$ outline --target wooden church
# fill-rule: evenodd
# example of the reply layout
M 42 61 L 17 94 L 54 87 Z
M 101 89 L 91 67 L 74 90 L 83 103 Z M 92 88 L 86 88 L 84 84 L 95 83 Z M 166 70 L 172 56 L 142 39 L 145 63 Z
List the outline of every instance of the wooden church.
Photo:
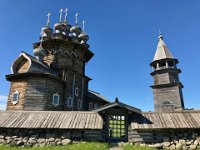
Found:
M 195 132 L 195 135 L 200 135 L 200 111 L 196 110 L 185 110 L 182 91 L 183 86 L 179 79 L 179 73 L 182 71 L 177 67 L 178 59 L 174 58 L 164 41 L 161 33 L 159 35 L 157 49 L 153 60 L 150 65 L 153 70 L 151 74 L 154 80 L 154 84 L 152 86 L 154 98 L 154 112 L 144 112 L 137 108 L 128 105 L 121 102 L 116 98 L 115 102 L 110 102 L 100 94 L 88 89 L 88 83 L 92 79 L 85 75 L 85 65 L 94 55 L 89 49 L 87 42 L 89 38 L 84 29 L 84 21 L 82 30 L 78 25 L 78 14 L 76 14 L 76 21 L 74 26 L 70 25 L 67 20 L 67 8 L 65 12 L 64 22 L 62 16 L 63 10 L 61 9 L 59 22 L 54 25 L 54 31 L 50 26 L 49 13 L 46 27 L 42 27 L 40 41 L 33 44 L 33 52 L 35 56 L 31 56 L 25 52 L 21 52 L 20 56 L 14 61 L 11 67 L 13 73 L 6 75 L 6 79 L 11 82 L 7 105 L 7 110 L 0 112 L 0 133 L 8 134 L 13 136 L 17 134 L 23 136 L 31 137 L 33 134 L 40 138 L 48 139 L 50 135 L 64 141 L 62 134 L 66 134 L 65 138 L 75 140 L 121 141 L 149 143 L 164 142 L 168 139 L 168 141 L 173 141 L 173 136 L 179 139 L 183 138 L 183 134 L 190 138 Z M 60 145 L 59 141 L 47 141 L 42 144 L 46 145 Z M 40 145 L 41 143 L 36 139 L 32 145 L 36 144 Z M 25 143 L 31 144 L 30 139 Z
M 102 97 L 99 93 L 89 90 L 88 89 L 88 84 L 91 78 L 85 75 L 85 64 L 95 55 L 89 50 L 89 46 L 87 43 L 89 37 L 84 30 L 79 27 L 77 18 L 75 26 L 68 25 L 67 16 L 67 11 L 63 23 L 61 16 L 59 22 L 54 25 L 54 30 L 49 26 L 50 22 L 49 18 L 50 14 L 48 16 L 47 25 L 42 28 L 40 42 L 33 44 L 35 58 L 25 52 L 21 52 L 20 56 L 14 61 L 11 67 L 12 74 L 6 76 L 6 79 L 11 82 L 10 91 L 7 106 L 7 110 L 40 110 L 44 111 L 49 110 L 55 110 L 59 111 L 68 110 L 74 111 L 83 110 L 92 110 L 108 103 L 108 100 Z M 77 13 L 76 17 L 79 17 Z

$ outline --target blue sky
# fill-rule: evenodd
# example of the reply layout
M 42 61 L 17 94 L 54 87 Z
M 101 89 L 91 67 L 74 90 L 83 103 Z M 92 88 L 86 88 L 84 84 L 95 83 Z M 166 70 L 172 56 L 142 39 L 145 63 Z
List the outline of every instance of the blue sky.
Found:
M 160 29 L 164 36 L 164 40 L 174 57 L 178 58 L 180 62 L 178 66 L 183 70 L 180 75 L 180 79 L 185 87 L 183 90 L 185 105 L 188 108 L 195 108 L 200 109 L 199 99 L 200 101 L 200 63 L 199 59 L 200 55 L 200 0 L 170 0 L 166 1 L 156 0 L 114 0 L 116 1 L 103 0 L 99 1 L 95 0 L 32 0 L 20 0 L 16 1 L 6 0 L 1 0 L 0 3 L 0 53 L 0 108 L 4 110 L 9 90 L 9 82 L 5 80 L 5 75 L 10 73 L 10 67 L 12 63 L 18 56 L 22 50 L 32 54 L 32 43 L 37 42 L 39 37 L 41 28 L 46 24 L 46 13 L 51 12 L 51 28 L 59 20 L 59 8 L 69 8 L 69 22 L 73 25 L 75 21 L 74 15 L 77 11 L 80 15 L 79 20 L 79 26 L 84 18 L 86 21 L 86 31 L 90 37 L 90 50 L 96 54 L 86 66 L 86 74 L 93 79 L 89 84 L 89 88 L 99 92 L 112 101 L 117 96 L 120 101 L 139 108 L 145 111 L 153 110 L 153 97 L 152 90 L 149 86 L 154 83 L 150 75 L 151 69 L 149 65 L 153 58 L 156 48 L 158 40 L 158 30 Z

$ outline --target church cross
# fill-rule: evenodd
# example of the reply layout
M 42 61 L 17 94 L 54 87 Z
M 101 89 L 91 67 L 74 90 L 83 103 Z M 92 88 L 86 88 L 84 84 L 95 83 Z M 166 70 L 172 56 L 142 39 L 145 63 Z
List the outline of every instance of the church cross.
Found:
M 85 25 L 86 21 L 84 19 L 82 22 L 83 26 L 83 30 L 85 30 Z
M 65 18 L 64 22 L 67 22 L 67 17 L 69 9 L 67 8 L 63 11 L 65 11 Z
M 75 16 L 76 17 L 76 21 L 75 22 L 77 26 L 78 24 L 78 18 L 79 14 L 77 12 Z
M 59 12 L 60 12 L 60 17 L 59 22 L 62 22 L 62 15 L 63 9 L 61 8 Z
M 50 15 L 52 14 L 48 13 L 47 16 L 48 20 L 47 18 L 47 26 L 51 25 L 50 24 Z

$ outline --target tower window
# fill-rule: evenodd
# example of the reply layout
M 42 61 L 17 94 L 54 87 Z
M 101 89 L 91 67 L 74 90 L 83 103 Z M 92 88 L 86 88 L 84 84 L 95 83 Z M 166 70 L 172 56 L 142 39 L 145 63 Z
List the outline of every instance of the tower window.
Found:
M 54 93 L 56 94 L 53 94 L 53 99 L 52 103 L 56 108 L 59 104 L 60 95 L 58 93 Z
M 89 110 L 92 110 L 93 108 L 93 103 L 90 102 L 89 105 Z
M 68 107 L 72 107 L 73 105 L 73 99 L 70 95 L 67 99 L 67 102 L 66 103 Z
M 12 94 L 12 101 L 13 105 L 17 104 L 19 100 L 19 93 L 20 92 L 16 91 Z
M 162 107 L 163 111 L 173 111 L 173 105 L 171 101 L 169 100 L 165 100 L 164 102 L 163 100 Z
M 77 86 L 75 89 L 75 96 L 78 97 L 79 95 L 79 88 Z
M 171 61 L 169 62 L 168 63 L 170 68 L 174 67 L 174 63 Z
M 79 110 L 82 109 L 82 100 L 79 99 L 77 102 L 77 107 Z
M 160 68 L 163 69 L 167 68 L 166 67 L 166 62 L 161 62 L 160 64 Z

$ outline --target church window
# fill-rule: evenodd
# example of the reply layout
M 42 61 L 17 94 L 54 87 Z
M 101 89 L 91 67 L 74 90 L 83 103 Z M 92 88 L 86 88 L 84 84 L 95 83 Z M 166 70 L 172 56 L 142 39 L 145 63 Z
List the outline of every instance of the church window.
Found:
M 58 93 L 54 93 L 56 94 L 53 94 L 53 99 L 52 103 L 56 108 L 59 104 L 60 95 Z
M 67 99 L 67 105 L 68 107 L 72 107 L 73 105 L 73 99 L 70 95 Z
M 19 93 L 20 92 L 16 91 L 12 94 L 12 101 L 13 105 L 17 104 L 19 99 Z
M 89 105 L 89 110 L 92 110 L 93 108 L 93 103 L 90 102 Z
M 96 102 L 94 105 L 94 109 L 98 108 L 98 104 Z
M 79 96 L 79 88 L 77 86 L 75 89 L 75 96 Z
M 79 99 L 77 102 L 77 107 L 79 110 L 82 109 L 82 100 Z

